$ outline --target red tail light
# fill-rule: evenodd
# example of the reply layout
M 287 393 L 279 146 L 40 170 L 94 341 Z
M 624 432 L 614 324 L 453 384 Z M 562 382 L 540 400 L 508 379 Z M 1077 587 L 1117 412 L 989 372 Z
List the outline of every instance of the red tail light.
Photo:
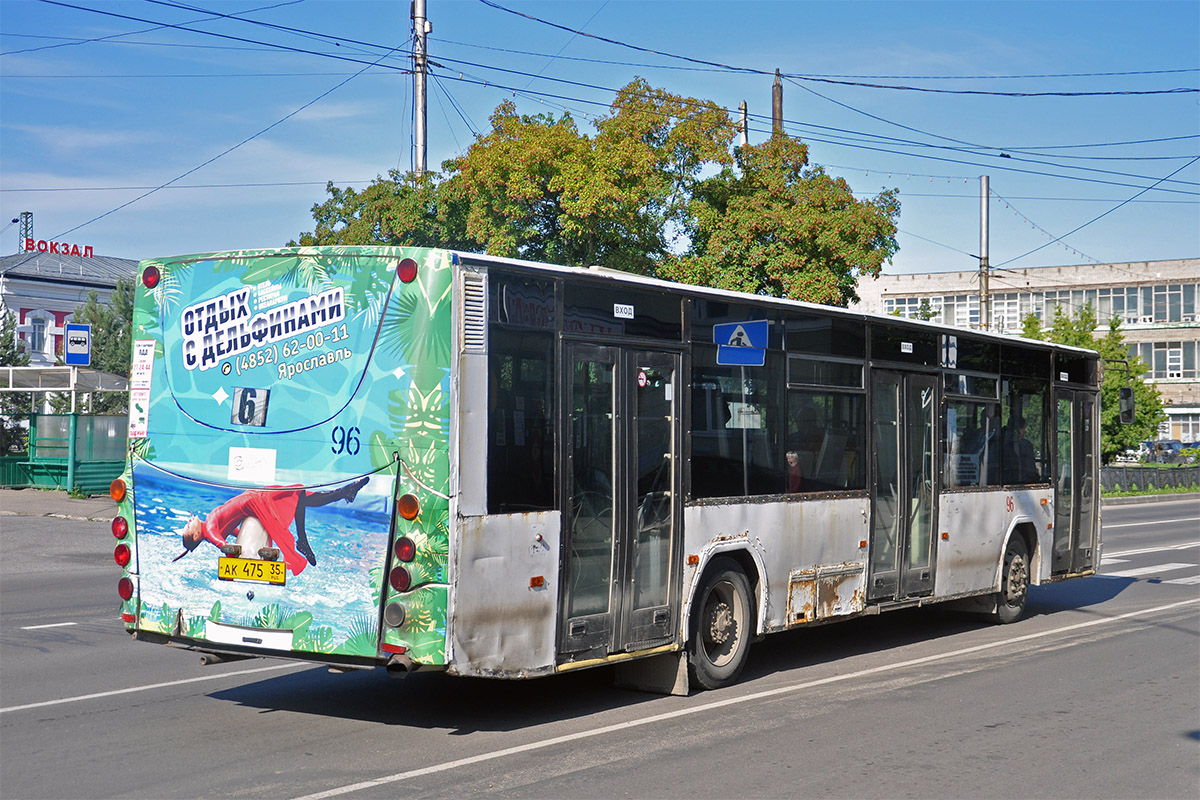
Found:
M 114 558 L 117 564 L 122 567 L 127 566 L 131 560 L 131 548 L 126 544 L 122 543 L 117 545 L 114 552 Z
M 416 551 L 416 546 L 414 541 L 408 537 L 401 537 L 395 542 L 394 551 L 397 559 L 404 562 L 410 562 L 414 560 Z
M 402 518 L 408 520 L 416 519 L 420 511 L 420 505 L 419 501 L 415 495 L 409 493 L 400 497 L 397 503 L 397 508 Z
M 136 617 L 133 613 L 123 612 L 121 616 L 123 622 L 130 623 L 136 621 Z
M 120 477 L 111 482 L 110 487 L 110 495 L 115 502 L 121 502 L 124 498 L 126 494 L 126 484 Z
M 133 596 L 134 586 L 132 580 L 127 577 L 122 577 L 118 583 L 118 593 L 122 600 L 128 600 Z
M 142 272 L 142 281 L 144 286 L 149 289 L 155 288 L 159 282 L 160 278 L 160 272 L 156 266 L 150 265 Z
M 407 569 L 401 566 L 394 567 L 389 576 L 389 582 L 393 589 L 398 592 L 404 592 L 408 590 L 411 584 L 411 576 Z
M 111 525 L 113 535 L 118 539 L 125 538 L 128 533 L 128 522 L 123 516 L 119 516 L 114 518 Z
M 410 283 L 416 278 L 418 267 L 417 262 L 410 258 L 406 258 L 401 261 L 397 267 L 397 274 L 400 280 L 404 283 Z

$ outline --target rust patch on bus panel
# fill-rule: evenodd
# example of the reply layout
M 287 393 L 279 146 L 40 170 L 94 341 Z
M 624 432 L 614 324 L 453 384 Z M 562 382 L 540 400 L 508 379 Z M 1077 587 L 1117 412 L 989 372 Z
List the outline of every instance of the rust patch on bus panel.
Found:
M 864 564 L 846 563 L 793 572 L 789 576 L 788 610 L 787 622 L 789 626 L 809 623 L 840 616 L 844 616 L 862 612 L 865 607 L 864 579 Z

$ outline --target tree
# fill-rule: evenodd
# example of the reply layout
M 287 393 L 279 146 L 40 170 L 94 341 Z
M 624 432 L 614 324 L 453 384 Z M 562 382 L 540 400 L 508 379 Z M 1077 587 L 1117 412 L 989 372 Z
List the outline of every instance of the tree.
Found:
M 1064 312 L 1062 305 L 1057 306 L 1051 326 L 1043 332 L 1035 314 L 1027 315 L 1022 322 L 1022 334 L 1028 338 L 1044 339 L 1055 343 L 1097 350 L 1102 358 L 1103 377 L 1101 389 L 1101 459 L 1106 464 L 1129 449 L 1136 449 L 1141 442 L 1156 438 L 1158 426 L 1166 417 L 1162 409 L 1161 397 L 1156 387 L 1142 379 L 1149 371 L 1149 366 L 1129 351 L 1120 328 L 1120 320 L 1114 315 L 1105 334 L 1099 340 L 1095 336 L 1097 320 L 1094 308 L 1090 304 L 1078 309 L 1074 315 Z M 1135 423 L 1123 425 L 1119 419 L 1118 388 L 1127 385 L 1125 366 L 1120 361 L 1128 362 L 1129 385 L 1133 388 L 1136 407 Z
M 26 418 L 32 403 L 32 396 L 27 393 L 0 392 L 0 455 L 5 455 L 11 452 L 24 450 L 26 446 L 27 432 L 21 421 Z M 0 313 L 0 366 L 28 366 L 29 356 L 16 337 L 16 318 L 13 313 L 3 309 Z
M 840 304 L 853 300 L 858 277 L 877 274 L 897 249 L 895 220 L 900 208 L 894 191 L 885 191 L 872 200 L 856 201 L 846 183 L 808 166 L 806 146 L 785 137 L 754 147 L 744 147 L 731 153 L 735 127 L 727 112 L 708 101 L 675 95 L 636 79 L 618 92 L 608 114 L 596 121 L 594 136 L 581 133 L 571 115 L 519 115 L 514 104 L 506 100 L 492 113 L 490 130 L 478 137 L 463 155 L 442 163 L 443 173 L 420 176 L 391 173 L 360 192 L 328 185 L 329 199 L 313 207 L 315 229 L 298 237 L 300 245 L 380 244 L 442 246 L 572 265 L 599 265 L 686 282 Z
M 133 286 L 130 281 L 122 280 L 116 284 L 106 304 L 101 303 L 95 291 L 90 291 L 84 304 L 74 312 L 73 322 L 91 325 L 91 368 L 128 378 L 130 374 L 132 317 L 134 298 Z M 102 414 L 122 414 L 128 412 L 128 397 L 126 392 L 105 392 L 92 395 L 91 413 Z
M 821 167 L 808 167 L 807 146 L 786 136 L 775 136 L 763 144 L 741 147 L 736 151 L 737 170 L 727 169 L 696 187 L 692 203 L 691 248 L 687 254 L 669 261 L 658 274 L 689 283 L 844 306 L 858 299 L 855 289 L 859 276 L 878 276 L 884 263 L 899 249 L 895 239 L 899 204 L 894 190 L 885 190 L 872 200 L 857 201 L 845 180 L 828 176 Z
M 451 202 L 440 192 L 437 173 L 400 173 L 394 170 L 385 178 L 377 177 L 368 188 L 360 192 L 351 188 L 341 189 L 330 183 L 326 186 L 330 199 L 313 206 L 312 212 L 316 225 L 314 231 L 303 233 L 288 246 L 383 244 L 397 246 L 437 246 L 472 249 L 476 243 L 467 237 L 465 229 L 465 211 Z

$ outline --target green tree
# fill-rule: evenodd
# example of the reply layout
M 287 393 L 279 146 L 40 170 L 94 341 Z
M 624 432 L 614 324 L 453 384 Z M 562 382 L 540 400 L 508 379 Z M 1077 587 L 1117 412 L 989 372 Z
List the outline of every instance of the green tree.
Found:
M 855 289 L 860 276 L 877 276 L 898 247 L 895 237 L 899 205 L 895 190 L 885 190 L 871 200 L 857 201 L 844 179 L 829 177 L 821 167 L 808 167 L 807 146 L 789 137 L 775 136 L 763 144 L 741 147 L 736 151 L 737 170 L 729 168 L 697 186 L 692 202 L 691 249 L 685 255 L 670 260 L 660 271 L 660 275 L 684 282 L 843 306 L 858 299 Z
M 381 244 L 434 245 L 571 265 L 599 265 L 686 282 L 840 304 L 854 300 L 858 277 L 877 274 L 897 249 L 895 221 L 900 209 L 893 190 L 871 200 L 856 201 L 846 183 L 808 166 L 806 146 L 785 137 L 745 149 L 730 152 L 736 129 L 727 112 L 708 101 L 675 95 L 636 79 L 618 92 L 608 114 L 596 121 L 594 135 L 581 134 L 571 116 L 519 115 L 511 101 L 498 105 L 487 130 L 462 155 L 442 163 L 442 173 L 419 176 L 391 173 L 361 192 L 328 185 L 328 200 L 313 207 L 315 227 L 291 244 Z
M 117 283 L 106 303 L 102 303 L 94 290 L 90 291 L 84 304 L 74 312 L 73 323 L 91 325 L 91 368 L 126 378 L 130 377 L 132 316 L 134 299 L 133 285 L 130 281 L 122 280 Z M 92 395 L 91 413 L 102 414 L 120 414 L 128 412 L 128 395 L 124 392 L 105 392 Z
M 1023 336 L 1099 351 L 1102 358 L 1103 378 L 1101 390 L 1101 459 L 1106 465 L 1127 449 L 1136 449 L 1140 442 L 1156 438 L 1159 424 L 1165 419 L 1160 394 L 1155 386 L 1142 380 L 1149 371 L 1148 365 L 1130 352 L 1120 328 L 1120 321 L 1116 316 L 1111 319 L 1107 330 L 1102 337 L 1096 338 L 1097 318 L 1093 308 L 1089 303 L 1072 314 L 1064 311 L 1061 305 L 1057 306 L 1054 318 L 1049 328 L 1043 331 L 1035 315 L 1031 314 L 1023 318 L 1022 331 Z M 1128 362 L 1129 385 L 1133 388 L 1136 407 L 1135 422 L 1129 426 L 1119 422 L 1118 390 L 1127 384 L 1125 365 L 1119 361 Z
M 27 393 L 0 392 L 0 456 L 16 451 L 22 451 L 26 448 L 27 432 L 22 423 L 26 419 L 32 403 L 32 396 Z M 29 365 L 29 355 L 16 339 L 16 318 L 14 314 L 5 310 L 0 315 L 0 367 L 25 366 Z
M 312 207 L 315 228 L 290 242 L 289 246 L 382 244 L 396 246 L 439 246 L 470 249 L 477 244 L 466 236 L 464 208 L 450 202 L 440 190 L 438 173 L 402 173 L 392 170 L 387 178 L 378 177 L 365 190 L 343 189 L 327 184 L 329 199 Z

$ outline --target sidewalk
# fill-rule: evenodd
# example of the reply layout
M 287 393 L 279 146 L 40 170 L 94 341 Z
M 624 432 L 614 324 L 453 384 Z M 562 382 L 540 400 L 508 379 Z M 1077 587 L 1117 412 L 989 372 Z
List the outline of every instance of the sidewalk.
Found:
M 15 516 L 46 516 L 77 520 L 111 521 L 116 513 L 116 504 L 109 496 L 103 495 L 86 498 L 73 498 L 63 490 L 21 489 L 0 489 L 0 518 Z

